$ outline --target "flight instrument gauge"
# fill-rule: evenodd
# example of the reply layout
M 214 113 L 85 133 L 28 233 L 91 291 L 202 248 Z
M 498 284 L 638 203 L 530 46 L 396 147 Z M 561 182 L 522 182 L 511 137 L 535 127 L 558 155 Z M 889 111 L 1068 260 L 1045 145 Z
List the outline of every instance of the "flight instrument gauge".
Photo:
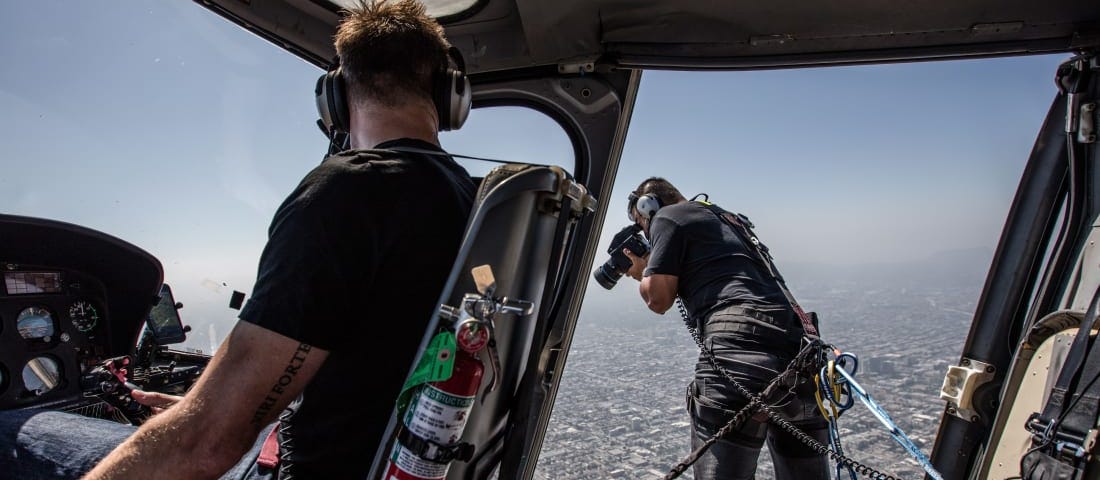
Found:
M 51 391 L 62 382 L 60 367 L 57 361 L 52 358 L 45 356 L 41 356 L 32 359 L 25 365 L 22 374 L 24 386 L 31 395 L 40 396 Z
M 55 333 L 55 325 L 54 320 L 49 311 L 44 308 L 38 307 L 28 307 L 19 313 L 16 320 L 18 333 L 25 339 L 34 340 L 40 339 L 48 342 Z
M 99 313 L 91 302 L 83 300 L 77 300 L 69 307 L 69 314 L 71 321 L 75 328 L 81 332 L 87 333 L 94 329 L 99 320 Z

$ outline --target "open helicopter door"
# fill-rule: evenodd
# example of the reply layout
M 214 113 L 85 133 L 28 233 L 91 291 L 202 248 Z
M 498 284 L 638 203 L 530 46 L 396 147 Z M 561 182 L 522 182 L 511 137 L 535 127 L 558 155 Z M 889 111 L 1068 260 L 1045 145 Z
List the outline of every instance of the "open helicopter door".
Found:
M 453 321 L 446 317 L 464 317 L 460 310 L 471 306 L 472 299 L 514 304 L 526 304 L 527 308 L 501 309 L 491 318 L 493 339 L 478 355 L 484 365 L 484 373 L 460 440 L 473 446 L 469 460 L 451 462 L 446 479 L 473 478 L 476 472 L 492 469 L 509 449 L 524 448 L 524 441 L 510 441 L 510 426 L 523 421 L 522 399 L 539 387 L 539 370 L 548 328 L 548 311 L 562 274 L 564 255 L 573 239 L 571 233 L 576 222 L 586 213 L 594 210 L 596 200 L 562 168 L 519 164 L 509 164 L 495 168 L 482 181 L 458 256 L 440 298 L 441 314 L 433 318 L 421 344 L 418 358 L 424 354 L 436 332 Z M 382 479 L 402 421 L 395 407 L 368 479 Z M 484 276 L 490 269 L 492 279 Z M 505 469 L 523 466 L 501 466 Z
M 1100 102 L 1100 65 L 1095 54 L 1082 54 L 1060 65 L 1056 77 L 1059 90 L 1036 141 L 1010 211 L 959 364 L 950 367 L 940 395 L 947 403 L 931 461 L 946 478 L 971 478 L 992 479 L 1021 478 L 1021 458 L 1044 442 L 1037 437 L 1054 437 L 1026 429 L 1033 414 L 1041 413 L 1051 397 L 1075 335 L 1100 281 L 1100 175 L 1097 147 L 1098 106 Z M 1095 452 L 1078 461 L 1088 463 L 1087 478 L 1100 478 Z M 1058 438 L 1063 445 L 1091 446 Z M 1084 385 L 1089 379 L 1073 381 Z M 1092 417 L 1093 433 L 1097 419 Z

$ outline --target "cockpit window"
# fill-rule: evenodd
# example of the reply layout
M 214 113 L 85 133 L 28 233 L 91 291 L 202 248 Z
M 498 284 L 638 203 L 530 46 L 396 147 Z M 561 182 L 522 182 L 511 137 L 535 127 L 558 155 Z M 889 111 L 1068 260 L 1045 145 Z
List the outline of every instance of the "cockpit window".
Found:
M 446 23 L 447 17 L 454 17 L 473 9 L 479 2 L 479 0 L 420 0 L 426 7 L 429 14 L 436 18 L 440 19 L 441 23 Z M 359 3 L 360 0 L 333 0 L 330 2 L 340 9 L 351 7 Z
M 473 109 L 468 120 L 460 131 L 440 132 L 440 141 L 451 154 L 469 156 L 513 163 L 526 163 L 558 166 L 575 175 L 574 153 L 568 137 L 563 129 L 548 116 L 527 107 L 494 107 Z M 456 161 L 464 166 L 470 174 L 476 177 L 482 177 L 499 164 L 493 161 L 479 160 L 457 157 Z
M 192 330 L 184 347 L 211 353 L 230 330 L 238 312 L 228 307 L 234 290 L 250 294 L 259 258 L 274 211 L 308 171 L 319 163 L 329 145 L 318 128 L 313 88 L 322 71 L 200 7 L 184 3 L 169 3 L 136 11 L 125 6 L 43 5 L 39 8 L 17 8 L 0 17 L 0 54 L 12 75 L 0 75 L 0 157 L 5 159 L 0 185 L 5 197 L 0 213 L 59 220 L 98 230 L 138 246 L 159 259 L 177 300 L 185 305 L 179 315 Z M 453 154 L 555 165 L 574 172 L 573 148 L 563 129 L 548 116 L 526 107 L 476 108 L 461 130 L 440 135 L 441 145 Z M 461 158 L 457 160 L 474 176 L 482 176 L 497 164 Z M 48 285 L 41 279 L 21 278 L 8 284 Z

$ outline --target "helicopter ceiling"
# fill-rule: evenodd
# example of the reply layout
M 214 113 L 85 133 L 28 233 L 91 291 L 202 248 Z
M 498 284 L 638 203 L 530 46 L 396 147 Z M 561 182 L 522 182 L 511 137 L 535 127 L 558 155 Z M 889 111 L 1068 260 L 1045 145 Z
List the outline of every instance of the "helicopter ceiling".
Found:
M 611 0 L 430 0 L 425 2 L 446 27 L 448 38 L 463 51 L 471 74 L 556 65 L 564 72 L 589 71 L 600 65 L 633 68 L 705 69 L 768 68 L 1068 51 L 1100 43 L 1100 4 L 1081 0 L 1052 0 L 1048 2 L 980 0 L 916 2 L 882 2 L 871 0 L 836 0 L 826 3 L 785 0 L 762 2 Z M 203 5 L 320 67 L 328 64 L 335 56 L 331 40 L 342 4 L 351 0 L 294 0 L 276 1 L 202 0 Z

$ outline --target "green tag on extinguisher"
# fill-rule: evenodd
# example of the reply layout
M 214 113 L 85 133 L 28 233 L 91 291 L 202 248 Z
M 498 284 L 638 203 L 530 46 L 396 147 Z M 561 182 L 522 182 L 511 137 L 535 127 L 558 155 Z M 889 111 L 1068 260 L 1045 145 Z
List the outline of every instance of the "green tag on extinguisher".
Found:
M 402 388 L 397 401 L 398 411 L 403 414 L 411 397 L 413 387 L 426 383 L 448 380 L 452 375 L 456 350 L 456 338 L 454 332 L 444 331 L 435 335 L 424 352 L 411 376 L 407 380 Z

